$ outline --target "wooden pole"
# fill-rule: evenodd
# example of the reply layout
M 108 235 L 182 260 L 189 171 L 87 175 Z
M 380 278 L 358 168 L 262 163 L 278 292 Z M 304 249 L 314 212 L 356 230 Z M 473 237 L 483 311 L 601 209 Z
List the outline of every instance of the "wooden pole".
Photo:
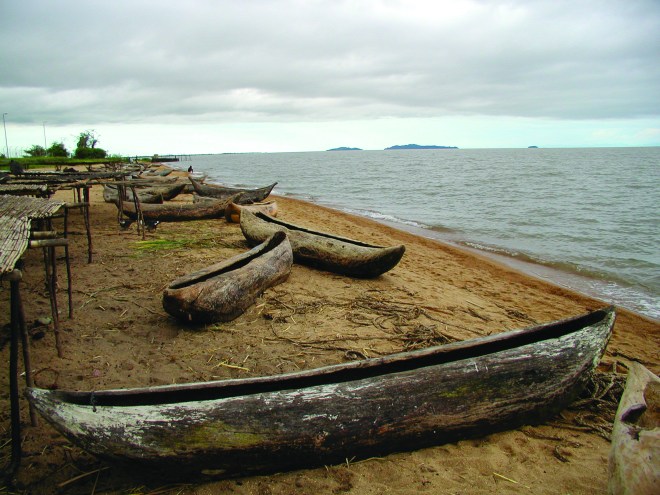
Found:
M 91 229 L 90 214 L 90 203 L 89 186 L 85 185 L 83 192 L 84 202 L 83 211 L 88 243 L 88 263 L 92 263 L 93 250 L 92 241 Z
M 9 365 L 10 371 L 10 405 L 11 427 L 11 435 L 12 445 L 10 466 L 8 471 L 12 474 L 16 472 L 20 464 L 21 456 L 20 410 L 19 405 L 18 376 L 18 341 L 20 329 L 19 327 L 18 306 L 17 299 L 19 291 L 19 285 L 22 275 L 20 271 L 15 270 L 10 273 L 10 289 L 11 297 L 10 301 L 11 311 L 11 332 L 10 355 Z
M 32 371 L 29 342 L 25 317 L 22 301 L 18 284 L 20 280 L 16 282 L 16 288 L 15 293 L 12 294 L 12 299 L 15 299 L 16 313 L 19 329 L 20 327 L 21 343 L 22 347 L 25 372 L 26 385 L 29 387 L 33 387 L 34 383 Z M 29 407 L 31 422 L 32 426 L 38 426 L 37 413 L 32 404 L 30 402 Z
M 68 283 L 67 288 L 68 296 L 69 318 L 73 318 L 72 286 L 72 281 L 70 261 L 68 242 L 64 245 L 65 253 L 65 258 L 67 274 L 67 279 Z M 64 238 L 68 240 L 68 208 L 64 207 Z
M 142 239 L 145 240 L 145 235 L 146 227 L 144 222 L 144 218 L 141 207 L 141 204 L 137 194 L 134 186 L 130 186 L 133 194 L 134 203 L 136 212 L 138 228 L 138 235 L 140 232 L 140 227 L 142 230 Z

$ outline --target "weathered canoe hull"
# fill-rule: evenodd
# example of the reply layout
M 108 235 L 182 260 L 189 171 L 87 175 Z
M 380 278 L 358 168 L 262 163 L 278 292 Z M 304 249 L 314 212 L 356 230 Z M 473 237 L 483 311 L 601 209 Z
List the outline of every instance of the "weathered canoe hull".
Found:
M 291 246 L 284 233 L 279 233 L 263 243 L 247 252 L 177 279 L 172 282 L 163 292 L 163 307 L 171 316 L 193 323 L 209 323 L 230 321 L 241 315 L 265 289 L 283 282 L 288 278 L 293 261 Z
M 182 182 L 136 189 L 140 202 L 147 204 L 161 204 L 165 201 L 171 200 L 183 192 L 187 184 Z M 103 193 L 105 202 L 114 202 L 118 200 L 118 188 L 111 184 L 105 184 Z M 127 187 L 126 194 L 129 201 L 133 201 L 133 193 L 131 189 Z
M 138 197 L 141 204 L 162 204 L 163 200 L 162 196 L 154 192 L 142 190 L 137 191 Z M 103 185 L 103 197 L 105 202 L 110 203 L 114 203 L 118 201 L 119 197 L 118 190 L 108 185 Z M 133 194 L 130 188 L 127 192 L 128 199 L 125 201 L 133 201 Z
M 394 268 L 401 259 L 405 251 L 405 246 L 401 245 L 389 247 L 376 246 L 322 232 L 311 231 L 302 227 L 271 218 L 263 214 L 245 211 L 241 213 L 240 221 L 241 229 L 249 244 L 254 245 L 260 243 L 277 231 L 285 231 L 289 237 L 294 255 L 294 261 L 309 266 L 349 276 L 363 278 L 374 278 Z
M 615 418 L 612 435 L 609 463 L 610 476 L 608 488 L 609 493 L 615 495 L 654 495 L 660 493 L 660 378 L 639 363 L 632 362 L 630 367 L 626 384 Z
M 269 202 L 261 203 L 255 203 L 247 205 L 239 205 L 235 203 L 230 203 L 225 210 L 225 219 L 231 223 L 240 223 L 240 213 L 242 209 L 247 209 L 253 213 L 260 212 L 271 217 L 276 217 L 278 211 L 277 204 L 274 200 Z
M 243 193 L 238 201 L 238 204 L 248 204 L 263 201 L 271 192 L 277 182 L 264 187 L 255 189 L 235 188 L 211 184 L 204 184 L 191 177 L 188 177 L 195 191 L 201 196 L 211 197 L 223 199 L 238 193 Z
M 161 205 L 155 204 L 145 204 L 140 207 L 144 219 L 152 221 L 169 222 L 223 218 L 227 204 L 237 198 L 240 195 L 236 195 L 227 199 L 201 203 L 165 203 Z M 137 220 L 137 214 L 135 206 L 131 201 L 124 201 L 122 205 L 122 213 L 133 220 Z
M 561 410 L 578 395 L 605 349 L 615 320 L 613 308 L 528 329 L 416 351 L 276 376 L 114 391 L 71 392 L 28 389 L 28 397 L 38 411 L 62 433 L 90 453 L 118 462 L 161 469 L 171 465 L 180 476 L 204 473 L 229 476 L 313 466 L 419 448 L 543 421 Z

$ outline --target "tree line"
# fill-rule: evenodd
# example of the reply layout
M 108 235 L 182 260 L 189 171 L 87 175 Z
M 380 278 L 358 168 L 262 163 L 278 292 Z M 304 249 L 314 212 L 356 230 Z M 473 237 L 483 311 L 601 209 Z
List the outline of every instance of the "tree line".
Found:
M 98 141 L 94 131 L 89 130 L 80 133 L 78 137 L 76 148 L 72 157 L 77 159 L 106 158 L 107 152 L 103 149 L 97 147 Z M 34 145 L 30 148 L 24 151 L 24 156 L 39 157 L 69 157 L 70 153 L 62 142 L 53 142 L 51 146 L 47 149 L 39 145 Z

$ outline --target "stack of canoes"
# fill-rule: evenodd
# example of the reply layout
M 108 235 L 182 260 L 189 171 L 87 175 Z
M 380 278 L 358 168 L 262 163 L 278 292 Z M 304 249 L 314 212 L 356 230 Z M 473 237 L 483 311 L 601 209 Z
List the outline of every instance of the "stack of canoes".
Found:
M 275 232 L 282 231 L 286 232 L 291 242 L 295 262 L 337 273 L 354 277 L 367 278 L 376 277 L 392 269 L 401 259 L 405 251 L 405 246 L 401 245 L 388 247 L 378 246 L 309 229 L 279 220 L 259 212 L 255 213 L 243 208 L 240 217 L 240 226 L 245 237 L 250 245 L 255 245 L 262 242 Z
M 330 464 L 430 446 L 544 421 L 566 407 L 583 389 L 605 349 L 614 323 L 614 312 L 612 308 L 517 331 L 509 331 L 462 342 L 286 374 L 259 377 L 119 390 L 72 391 L 29 388 L 26 393 L 33 406 L 61 433 L 93 455 L 132 467 L 143 467 L 181 477 L 198 477 L 207 474 L 232 476 Z

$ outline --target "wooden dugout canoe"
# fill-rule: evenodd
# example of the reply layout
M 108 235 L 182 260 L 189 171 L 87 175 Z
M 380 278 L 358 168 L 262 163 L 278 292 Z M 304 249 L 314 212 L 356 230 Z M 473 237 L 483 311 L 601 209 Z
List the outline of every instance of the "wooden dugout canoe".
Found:
M 323 465 L 430 446 L 543 421 L 566 407 L 582 390 L 608 343 L 615 317 L 613 307 L 569 319 L 430 348 L 280 375 L 132 389 L 85 392 L 29 388 L 26 392 L 31 403 L 60 432 L 91 454 L 130 466 L 152 468 L 184 477 L 206 474 L 231 476 Z
M 242 209 L 247 209 L 254 213 L 259 212 L 263 213 L 271 217 L 276 217 L 278 212 L 277 208 L 277 204 L 274 200 L 269 202 L 257 203 L 246 205 L 239 205 L 233 202 L 228 204 L 225 213 L 225 219 L 231 223 L 240 223 L 240 213 Z
M 660 378 L 639 363 L 631 362 L 625 388 L 615 418 L 611 439 L 609 462 L 610 475 L 608 493 L 615 495 L 654 495 L 660 493 Z
M 145 220 L 151 221 L 170 222 L 222 218 L 228 203 L 237 199 L 241 195 L 236 195 L 223 200 L 219 199 L 214 201 L 195 203 L 179 203 L 175 202 L 160 204 L 147 204 L 141 205 L 142 214 Z M 131 201 L 124 201 L 122 205 L 122 213 L 131 219 L 137 220 L 137 214 L 135 206 Z M 119 209 L 119 204 L 115 203 Z
M 241 229 L 249 244 L 255 245 L 263 241 L 278 230 L 286 231 L 290 240 L 294 255 L 294 261 L 302 264 L 345 275 L 362 278 L 371 278 L 376 277 L 392 269 L 401 259 L 405 251 L 405 246 L 401 245 L 388 247 L 377 246 L 323 232 L 315 231 L 270 217 L 261 213 L 242 210 L 240 218 Z
M 285 233 L 278 232 L 268 240 L 247 252 L 174 280 L 163 292 L 163 307 L 168 313 L 177 318 L 194 323 L 209 323 L 232 320 L 241 315 L 265 289 L 283 282 L 288 278 L 293 260 L 292 250 Z
M 248 204 L 263 201 L 271 192 L 277 182 L 257 189 L 235 188 L 223 186 L 216 184 L 208 184 L 200 182 L 191 177 L 188 177 L 195 191 L 201 196 L 220 198 L 225 198 L 238 193 L 243 193 L 240 197 L 239 204 Z
M 141 204 L 162 204 L 163 202 L 162 196 L 152 192 L 143 190 L 138 190 L 137 192 L 139 200 Z M 114 203 L 118 201 L 119 196 L 118 189 L 109 185 L 105 184 L 103 186 L 103 197 L 105 202 L 110 203 Z M 131 190 L 127 189 L 126 194 L 128 198 L 123 201 L 133 201 L 133 194 Z
M 158 186 L 137 188 L 136 192 L 141 203 L 150 204 L 161 204 L 165 201 L 171 200 L 183 192 L 187 184 L 182 182 Z M 114 202 L 118 200 L 118 187 L 111 184 L 104 184 L 104 190 L 103 194 L 105 202 Z M 133 191 L 128 187 L 126 188 L 127 201 L 133 201 Z

